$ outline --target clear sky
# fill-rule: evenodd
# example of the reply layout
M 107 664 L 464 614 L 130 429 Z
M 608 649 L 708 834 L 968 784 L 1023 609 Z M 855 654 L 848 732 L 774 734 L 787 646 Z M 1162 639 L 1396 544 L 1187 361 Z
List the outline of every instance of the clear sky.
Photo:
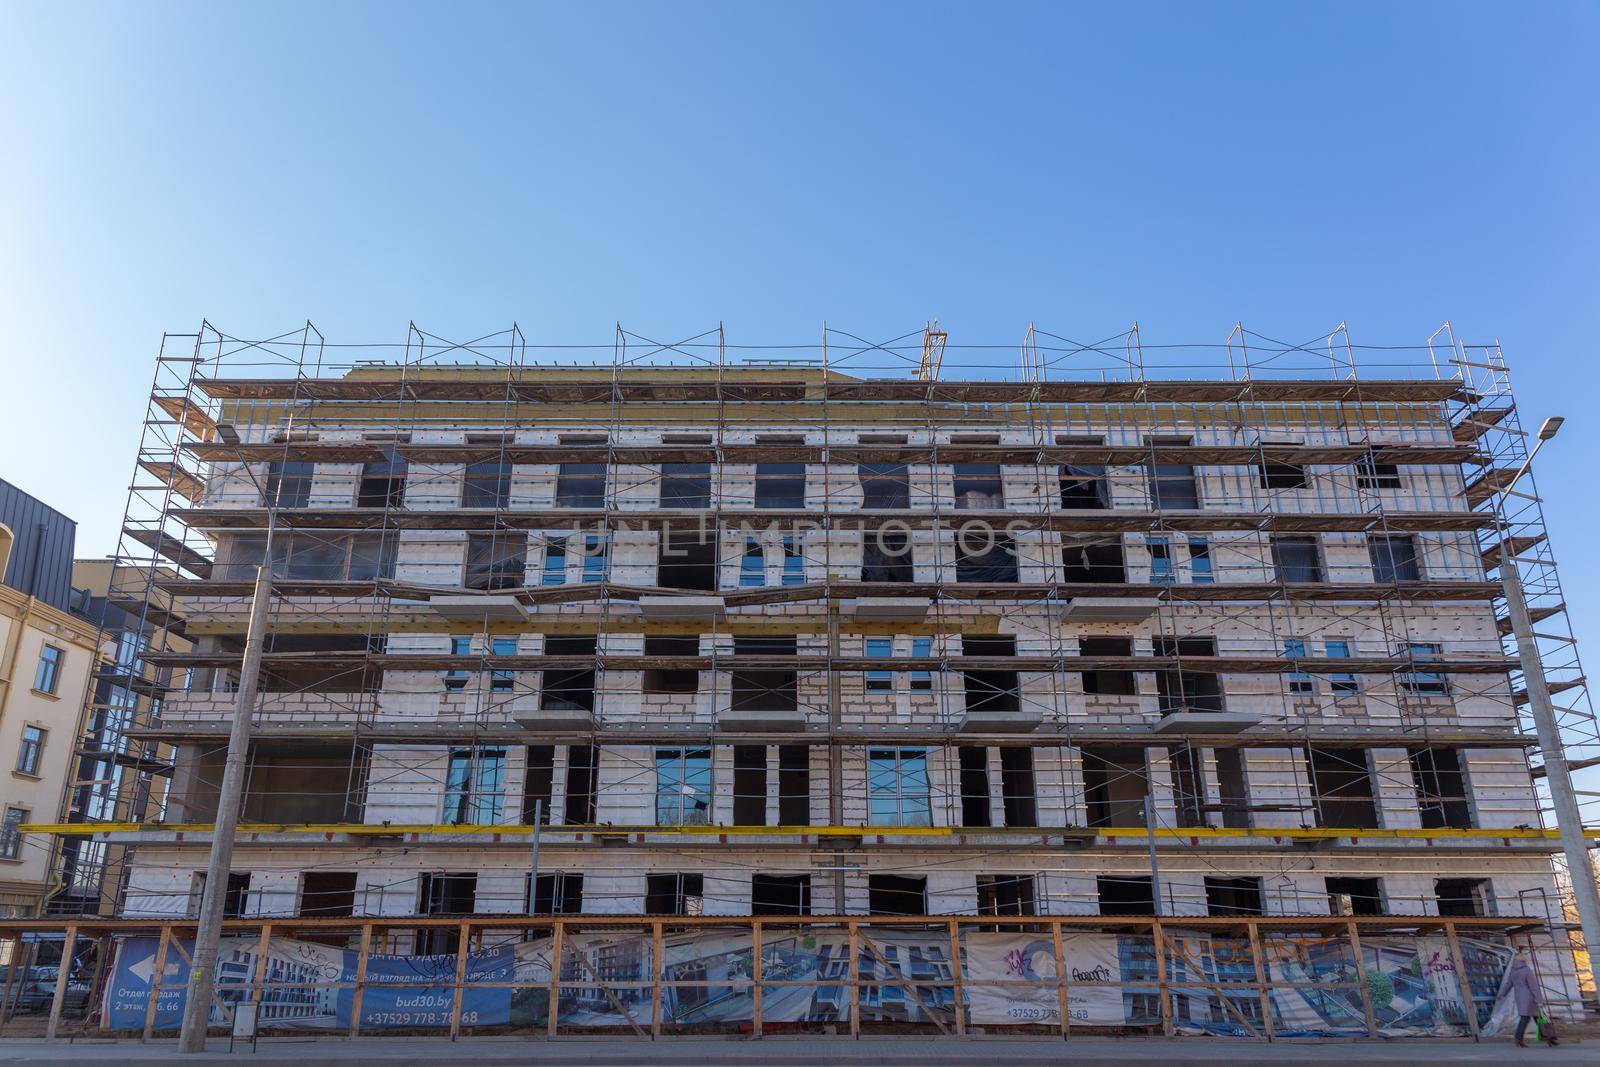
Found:
M 1592 657 L 1600 656 L 1600 565 L 1581 548 L 1594 517 L 1600 418 L 1584 409 L 1596 400 L 1596 77 L 1600 16 L 1595 4 L 642 4 L 638 5 L 0 4 L 0 474 L 78 519 L 83 555 L 111 550 L 161 331 L 191 332 L 204 316 L 238 337 L 272 335 L 313 320 L 332 341 L 403 341 L 408 319 L 441 336 L 467 339 L 518 321 L 531 341 L 609 343 L 615 321 L 653 335 L 687 336 L 723 321 L 735 341 L 813 341 L 824 319 L 866 337 L 891 338 L 938 316 L 956 341 L 1016 342 L 1030 320 L 1068 336 L 1104 338 L 1138 319 L 1148 340 L 1221 342 L 1237 319 L 1265 334 L 1304 341 L 1346 320 L 1359 343 L 1417 344 L 1448 318 L 1466 340 L 1505 343 L 1528 422 L 1559 412 L 1572 419 L 1539 468 L 1566 581 Z

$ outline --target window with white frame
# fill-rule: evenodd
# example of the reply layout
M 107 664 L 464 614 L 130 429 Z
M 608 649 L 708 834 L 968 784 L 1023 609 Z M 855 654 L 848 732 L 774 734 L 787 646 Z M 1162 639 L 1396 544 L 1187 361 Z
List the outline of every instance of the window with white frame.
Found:
M 926 749 L 870 749 L 868 767 L 869 816 L 871 826 L 931 826 L 931 801 Z

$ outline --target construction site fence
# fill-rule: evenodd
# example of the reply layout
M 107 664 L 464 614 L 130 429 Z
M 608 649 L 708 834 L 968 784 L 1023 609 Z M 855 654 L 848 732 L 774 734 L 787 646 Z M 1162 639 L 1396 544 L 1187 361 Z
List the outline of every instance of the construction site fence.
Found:
M 1491 1036 L 1515 1021 L 1506 972 L 1519 951 L 1536 967 L 1551 1017 L 1581 1017 L 1566 933 L 1531 918 L 1032 916 L 521 916 L 236 919 L 225 922 L 210 1015 L 213 1030 L 246 1037 L 276 1034 L 464 1036 L 513 1033 L 551 1037 L 603 1032 L 636 1036 L 897 1033 L 961 1035 L 1106 1033 L 1213 1036 L 1249 1039 Z M 176 1032 L 188 994 L 194 920 L 0 920 L 0 1036 L 151 1038 Z

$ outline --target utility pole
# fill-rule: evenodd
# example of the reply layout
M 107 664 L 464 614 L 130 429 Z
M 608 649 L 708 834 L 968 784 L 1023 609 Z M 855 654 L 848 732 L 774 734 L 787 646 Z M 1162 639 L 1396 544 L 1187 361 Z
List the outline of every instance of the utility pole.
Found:
M 1501 581 L 1507 601 L 1509 618 L 1542 756 L 1546 779 L 1596 988 L 1600 990 L 1600 895 L 1589 854 L 1580 811 L 1571 782 L 1566 755 L 1527 606 L 1520 575 L 1509 541 L 1509 530 L 1502 521 L 1499 563 Z M 1499 493 L 1506 497 L 1530 466 L 1539 449 L 1558 432 L 1563 420 L 1558 417 L 1547 419 L 1539 431 L 1537 444 L 1516 474 Z
M 269 524 L 262 564 L 258 569 L 249 616 L 247 636 L 213 832 L 213 838 L 203 890 L 181 1032 L 180 1050 L 185 1053 L 204 1052 L 236 828 L 239 820 L 244 780 L 247 768 L 251 728 L 272 587 L 272 538 Z
M 1148 851 L 1151 874 L 1151 882 L 1153 914 L 1158 918 L 1163 915 L 1161 878 L 1158 863 L 1155 828 L 1155 809 L 1153 787 L 1147 772 L 1147 793 L 1143 804 L 1147 834 Z

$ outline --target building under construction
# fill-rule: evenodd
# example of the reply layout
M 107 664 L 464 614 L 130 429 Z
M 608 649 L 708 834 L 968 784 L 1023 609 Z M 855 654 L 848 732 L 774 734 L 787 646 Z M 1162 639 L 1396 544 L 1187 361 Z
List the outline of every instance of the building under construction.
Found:
M 164 341 L 117 562 L 132 584 L 111 597 L 181 624 L 185 645 L 144 655 L 172 684 L 130 719 L 91 715 L 87 749 L 120 753 L 118 771 L 75 783 L 69 824 L 56 826 L 57 915 L 191 921 L 200 897 L 257 567 L 272 568 L 272 598 L 227 915 L 235 919 L 571 916 L 1519 917 L 1565 940 L 1555 841 L 1540 813 L 1540 766 L 1496 570 L 1502 543 L 1518 558 L 1573 758 L 1600 753 L 1536 489 L 1498 492 L 1528 452 L 1499 347 L 1459 344 L 1447 327 L 1418 347 L 1361 349 L 1342 328 L 1309 344 L 1282 344 L 1238 328 L 1218 345 L 1143 347 L 1137 330 L 1091 345 L 1031 329 L 1018 347 L 959 346 L 934 326 L 883 344 L 831 330 L 814 346 L 739 349 L 717 332 L 666 345 L 620 330 L 603 354 L 529 346 L 517 328 L 461 345 L 412 329 L 404 347 L 326 345 L 311 327 L 269 341 L 235 339 L 209 327 Z M 390 952 L 455 952 L 458 927 L 426 923 L 382 934 Z M 1571 954 L 1544 955 L 1550 988 L 1578 993 Z

